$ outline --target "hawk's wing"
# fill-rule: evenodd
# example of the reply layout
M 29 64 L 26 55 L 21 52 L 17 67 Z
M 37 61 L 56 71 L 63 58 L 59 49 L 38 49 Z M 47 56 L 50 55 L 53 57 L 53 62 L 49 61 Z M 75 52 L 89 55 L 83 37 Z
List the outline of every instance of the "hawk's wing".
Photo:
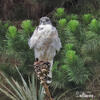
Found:
M 36 28 L 28 42 L 29 47 L 32 48 L 34 47 L 37 42 L 37 41 L 39 38 L 39 34 L 37 34 L 38 32 L 38 27 L 36 27 Z
M 58 33 L 55 27 L 53 27 L 52 33 L 50 37 L 52 40 L 52 44 L 50 45 L 54 46 L 52 47 L 56 49 L 55 50 L 59 51 L 62 46 L 61 43 L 60 39 L 58 35 Z
M 50 46 L 54 48 L 53 49 L 57 50 L 58 52 L 62 46 L 61 45 L 60 39 L 59 39 L 57 30 L 56 29 L 56 28 L 51 25 L 45 25 L 45 26 L 37 28 L 35 30 L 32 36 L 29 40 L 28 43 L 30 47 L 31 48 L 35 47 L 40 48 L 44 46 L 45 48 L 45 46 L 50 47 Z

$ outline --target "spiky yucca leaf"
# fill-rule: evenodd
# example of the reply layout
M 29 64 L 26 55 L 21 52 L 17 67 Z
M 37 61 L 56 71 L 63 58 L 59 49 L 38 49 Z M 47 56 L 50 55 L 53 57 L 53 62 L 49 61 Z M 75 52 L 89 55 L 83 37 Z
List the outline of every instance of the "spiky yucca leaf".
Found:
M 27 83 L 20 72 L 19 71 L 17 67 L 16 68 L 20 76 L 22 83 L 22 85 L 21 85 L 15 80 L 13 78 L 9 79 L 8 78 L 4 73 L 1 73 L 4 78 L 6 83 L 10 88 L 9 88 L 5 85 L 2 84 L 4 83 L 0 83 L 1 87 L 0 86 L 0 91 L 10 98 L 12 100 L 43 100 L 43 93 L 42 95 L 38 95 L 42 97 L 38 97 L 42 99 L 37 99 L 36 89 L 35 80 L 34 82 L 35 78 L 34 80 L 34 75 L 32 75 L 32 83 L 30 79 L 29 80 L 29 86 Z M 38 92 L 41 93 L 41 91 Z

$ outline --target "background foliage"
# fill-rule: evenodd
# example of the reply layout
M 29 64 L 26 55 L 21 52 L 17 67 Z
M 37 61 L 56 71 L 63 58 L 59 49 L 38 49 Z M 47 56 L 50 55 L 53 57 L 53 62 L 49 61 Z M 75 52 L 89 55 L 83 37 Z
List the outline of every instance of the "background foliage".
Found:
M 52 14 L 50 13 L 56 9 L 54 8 L 60 7 L 64 7 L 66 9 L 67 13 L 78 13 L 76 14 L 85 13 L 90 13 L 90 12 L 98 15 L 99 17 L 100 15 L 100 1 L 98 0 L 62 0 L 64 1 L 60 0 L 54 0 L 56 1 L 52 0 L 20 0 L 18 3 L 18 0 L 0 0 L 0 14 L 1 14 L 0 18 L 4 19 L 3 20 L 7 19 L 14 20 L 19 20 L 28 18 L 33 19 L 38 19 L 42 16 L 49 15 L 51 16 Z
M 20 79 L 16 70 L 15 71 L 15 66 L 18 66 L 19 70 L 27 83 L 28 81 L 28 76 L 32 75 L 33 69 L 34 55 L 33 50 L 30 50 L 28 44 L 28 40 L 32 34 L 34 30 L 37 25 L 39 17 L 46 15 L 48 15 L 57 29 L 62 43 L 62 47 L 61 51 L 57 54 L 54 60 L 53 71 L 52 69 L 53 75 L 53 80 L 50 86 L 50 90 L 53 91 L 52 95 L 55 99 L 56 100 L 65 100 L 68 95 L 73 94 L 74 99 L 73 99 L 70 95 L 68 100 L 70 99 L 74 100 L 75 98 L 75 92 L 78 91 L 87 90 L 87 89 L 95 93 L 95 91 L 91 88 L 94 84 L 94 80 L 96 80 L 96 84 L 100 83 L 99 77 L 100 78 L 98 74 L 100 70 L 99 66 L 100 64 L 100 30 L 99 32 L 100 26 L 100 12 L 99 14 L 100 1 L 98 0 L 83 0 L 63 0 L 63 2 L 60 0 L 55 1 L 51 0 L 50 1 L 46 0 L 31 0 L 27 1 L 27 0 L 16 3 L 16 0 L 8 0 L 4 2 L 1 0 L 1 4 L 2 8 L 0 10 L 1 15 L 2 19 L 6 19 L 7 21 L 0 21 L 0 70 L 4 71 L 8 77 L 12 75 L 14 79 L 19 81 Z M 28 20 L 30 19 L 24 20 L 22 20 L 27 18 L 34 19 L 38 19 L 36 20 Z M 8 21 L 8 20 L 8 19 L 12 20 L 15 22 Z M 15 21 L 14 20 L 19 20 L 19 19 L 24 21 Z M 3 4 L 5 8 L 2 6 Z M 5 12 L 9 12 L 9 14 L 7 13 Z M 46 8 L 49 7 L 49 9 Z M 12 8 L 14 9 L 9 9 Z

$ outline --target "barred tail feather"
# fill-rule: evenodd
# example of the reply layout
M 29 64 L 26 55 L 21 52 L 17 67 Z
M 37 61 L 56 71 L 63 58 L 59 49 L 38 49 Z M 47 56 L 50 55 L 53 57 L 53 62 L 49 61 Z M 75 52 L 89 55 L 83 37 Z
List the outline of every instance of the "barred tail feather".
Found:
M 50 84 L 52 81 L 52 70 L 53 64 L 53 60 L 49 61 L 51 65 L 50 66 L 50 70 L 48 75 L 47 84 Z

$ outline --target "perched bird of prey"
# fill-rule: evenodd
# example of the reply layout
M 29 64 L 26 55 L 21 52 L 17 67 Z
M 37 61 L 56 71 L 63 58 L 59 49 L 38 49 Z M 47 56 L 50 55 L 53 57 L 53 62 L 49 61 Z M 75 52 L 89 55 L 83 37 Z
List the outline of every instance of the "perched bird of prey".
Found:
M 47 17 L 42 17 L 41 19 L 40 17 L 40 22 L 39 26 L 36 27 L 35 31 L 34 31 L 32 36 L 31 37 L 28 42 L 29 46 L 32 50 L 33 47 L 34 49 L 35 58 L 38 58 L 39 61 L 45 61 L 50 62 L 51 66 L 50 67 L 50 71 L 48 75 L 49 79 L 53 78 L 52 77 L 52 72 L 53 60 L 56 54 L 56 51 L 59 51 L 62 46 L 61 47 L 61 42 L 59 37 L 58 34 L 58 33 L 56 29 L 52 24 L 49 18 Z M 48 83 L 51 82 L 50 79 Z

